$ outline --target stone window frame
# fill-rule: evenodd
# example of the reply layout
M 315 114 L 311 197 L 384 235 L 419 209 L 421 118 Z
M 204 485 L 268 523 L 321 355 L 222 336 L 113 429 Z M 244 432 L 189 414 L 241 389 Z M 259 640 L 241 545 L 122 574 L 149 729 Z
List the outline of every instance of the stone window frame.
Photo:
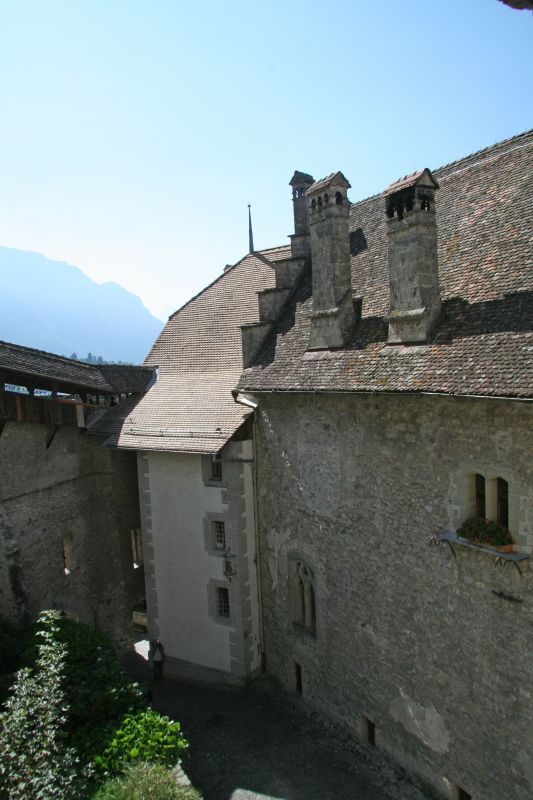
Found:
M 316 639 L 318 627 L 318 609 L 315 571 L 308 559 L 297 552 L 291 552 L 288 557 L 288 590 L 290 619 L 294 630 L 304 633 Z
M 220 452 L 215 454 L 202 455 L 202 474 L 204 485 L 221 488 L 227 488 L 227 482 L 224 477 L 224 467 Z M 220 465 L 220 478 L 213 478 L 213 463 Z
M 219 512 L 206 512 L 203 519 L 204 535 L 204 549 L 208 554 L 219 558 L 223 558 L 230 548 L 230 543 L 231 529 L 229 513 Z M 221 522 L 224 526 L 225 538 L 225 548 L 217 547 L 216 538 L 216 524 Z
M 468 519 L 479 517 L 481 496 L 482 493 L 485 510 L 484 518 L 499 523 L 501 514 L 499 493 L 500 481 L 506 482 L 507 490 L 507 527 L 514 539 L 517 539 L 519 528 L 519 497 L 517 493 L 518 488 L 513 482 L 509 475 L 500 470 L 481 468 L 474 471 L 470 471 L 465 474 L 464 485 L 464 505 L 462 517 L 462 522 Z M 480 479 L 484 481 L 483 488 Z
M 235 627 L 235 612 L 231 586 L 226 581 L 222 580 L 211 579 L 208 584 L 208 614 L 212 621 L 218 624 L 232 628 Z M 227 591 L 229 607 L 228 612 L 228 616 L 221 616 L 219 613 L 219 589 L 223 589 Z

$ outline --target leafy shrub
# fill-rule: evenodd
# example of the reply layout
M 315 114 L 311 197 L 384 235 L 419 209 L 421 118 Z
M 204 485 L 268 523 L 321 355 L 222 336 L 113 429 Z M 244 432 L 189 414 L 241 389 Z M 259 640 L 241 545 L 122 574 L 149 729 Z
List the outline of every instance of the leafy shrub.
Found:
M 106 775 L 122 773 L 129 763 L 139 761 L 162 764 L 171 767 L 187 753 L 188 743 L 181 732 L 180 723 L 171 721 L 168 717 L 159 714 L 151 709 L 126 714 L 120 726 L 115 730 L 111 739 L 101 754 L 96 756 L 93 761 L 97 770 Z
M 57 629 L 52 612 L 43 612 L 40 619 L 38 654 L 34 671 L 26 666 L 17 673 L 11 696 L 0 716 L 0 793 L 12 800 L 63 800 L 74 797 L 81 772 L 73 751 L 65 742 L 65 726 L 68 710 L 61 684 L 64 671 L 65 646 L 56 639 Z
M 122 668 L 107 636 L 93 628 L 63 618 L 58 625 L 58 638 L 67 648 L 65 667 L 64 686 L 67 699 L 70 706 L 69 727 L 74 731 L 85 725 L 104 724 L 108 722 L 115 722 L 131 709 L 140 709 L 146 705 L 146 700 L 140 686 L 129 679 Z
M 165 767 L 156 764 L 140 763 L 129 768 L 123 777 L 108 780 L 94 796 L 92 800 L 202 800 L 201 794 L 195 789 L 191 787 L 181 787 L 177 785 L 172 775 Z
M 494 521 L 489 520 L 479 517 L 467 519 L 458 530 L 457 534 L 469 540 L 473 541 L 477 540 L 488 545 L 499 546 L 509 545 L 513 544 L 513 539 L 510 533 L 506 527 Z

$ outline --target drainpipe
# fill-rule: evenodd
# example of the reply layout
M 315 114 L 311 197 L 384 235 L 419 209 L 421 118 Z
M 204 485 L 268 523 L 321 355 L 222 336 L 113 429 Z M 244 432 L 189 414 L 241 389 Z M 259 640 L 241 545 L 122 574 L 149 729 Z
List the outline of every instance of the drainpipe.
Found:
M 252 440 L 253 451 L 252 470 L 255 540 L 256 551 L 255 555 L 257 582 L 258 606 L 259 629 L 261 664 L 261 671 L 266 673 L 266 655 L 264 647 L 264 630 L 262 606 L 262 588 L 261 567 L 259 525 L 257 490 L 257 436 L 256 432 L 257 422 L 256 414 L 254 412 L 252 420 L 253 429 Z M 250 399 L 240 394 L 238 390 L 232 390 L 232 395 L 235 402 L 256 411 L 258 404 Z

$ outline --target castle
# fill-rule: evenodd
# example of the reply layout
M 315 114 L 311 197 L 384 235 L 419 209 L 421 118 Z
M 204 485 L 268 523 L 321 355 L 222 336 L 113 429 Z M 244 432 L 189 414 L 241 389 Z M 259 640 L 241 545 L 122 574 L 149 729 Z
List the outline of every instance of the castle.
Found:
M 530 211 L 533 198 L 533 132 L 528 132 L 437 170 L 424 169 L 391 184 L 382 194 L 352 205 L 348 198 L 349 181 L 340 171 L 318 181 L 301 171 L 291 178 L 295 226 L 290 245 L 248 254 L 171 317 L 147 358 L 141 386 L 92 419 L 86 431 L 106 442 L 105 453 L 136 460 L 149 634 L 164 641 L 169 673 L 208 681 L 242 683 L 265 669 L 310 706 L 386 754 L 449 800 L 525 800 L 533 794 L 532 654 L 529 645 L 533 600 L 530 558 L 533 545 L 532 416 L 533 279 Z M 512 548 L 462 535 L 464 521 L 484 519 L 513 535 Z

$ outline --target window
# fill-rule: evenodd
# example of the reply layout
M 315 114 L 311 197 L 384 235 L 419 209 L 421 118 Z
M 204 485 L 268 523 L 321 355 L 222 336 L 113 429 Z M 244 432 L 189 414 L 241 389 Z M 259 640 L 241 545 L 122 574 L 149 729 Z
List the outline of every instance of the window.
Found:
M 316 603 L 314 581 L 314 574 L 310 567 L 300 560 L 292 560 L 290 564 L 292 619 L 293 623 L 303 628 L 312 634 L 316 634 Z
M 485 480 L 484 476 L 480 474 L 475 474 L 475 494 L 476 516 L 482 518 L 486 518 L 486 495 Z
M 364 722 L 365 732 L 367 743 L 375 747 L 376 742 L 376 738 L 375 734 L 376 734 L 375 724 L 369 718 L 363 717 Z
M 223 521 L 217 520 L 213 522 L 214 538 L 214 543 L 215 549 L 220 550 L 226 550 L 225 524 Z
M 295 682 L 296 690 L 301 696 L 302 692 L 302 668 L 300 664 L 294 661 L 295 673 Z
M 508 481 L 498 477 L 496 481 L 496 493 L 497 497 L 496 502 L 496 512 L 497 516 L 496 521 L 508 529 L 509 523 L 508 489 Z
M 210 475 L 212 481 L 222 481 L 222 466 L 221 457 L 219 453 L 211 457 L 211 477 Z
M 74 555 L 73 537 L 70 535 L 63 537 L 62 545 L 63 573 L 67 576 L 76 569 L 76 563 Z
M 490 468 L 481 472 L 471 473 L 466 478 L 462 522 L 456 532 L 459 537 L 470 540 L 475 543 L 493 547 L 504 548 L 509 552 L 518 543 L 515 538 L 520 526 L 520 522 L 518 502 L 522 487 L 513 486 L 512 490 L 507 480 L 496 474 Z
M 142 565 L 144 560 L 143 553 L 142 533 L 140 528 L 136 528 L 131 530 L 131 538 L 132 552 L 133 564 L 134 570 Z
M 229 592 L 228 588 L 224 587 L 217 587 L 217 611 L 219 617 L 228 618 L 230 617 Z

